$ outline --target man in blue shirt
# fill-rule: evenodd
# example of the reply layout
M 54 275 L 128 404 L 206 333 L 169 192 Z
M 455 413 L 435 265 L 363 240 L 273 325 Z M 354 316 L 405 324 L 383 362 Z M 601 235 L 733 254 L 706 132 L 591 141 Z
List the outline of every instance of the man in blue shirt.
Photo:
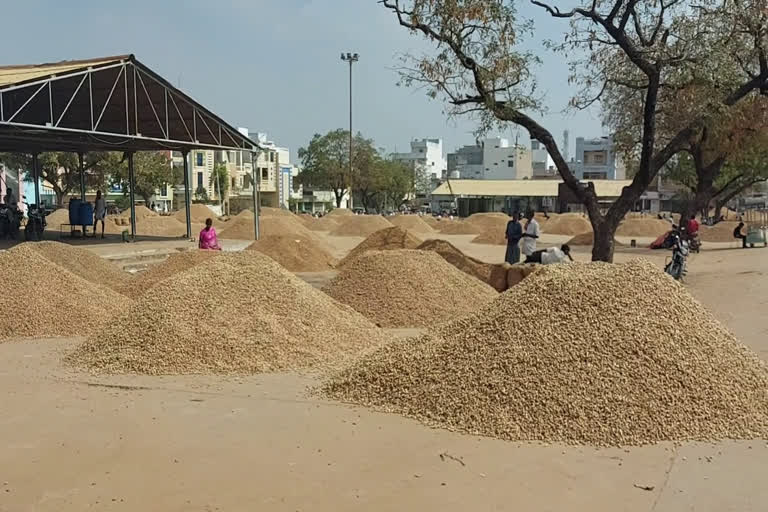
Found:
M 511 220 L 509 221 L 506 228 L 507 249 L 506 250 L 505 261 L 511 264 L 519 263 L 520 259 L 520 253 L 519 242 L 523 235 L 522 227 L 519 221 L 519 212 L 514 212 Z

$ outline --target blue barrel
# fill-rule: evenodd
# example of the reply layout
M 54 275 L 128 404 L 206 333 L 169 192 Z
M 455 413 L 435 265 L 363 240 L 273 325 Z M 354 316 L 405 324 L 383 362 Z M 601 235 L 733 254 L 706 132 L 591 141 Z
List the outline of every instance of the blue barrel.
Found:
M 79 212 L 77 225 L 85 226 L 93 224 L 93 217 L 94 213 L 92 204 L 87 202 L 81 202 L 79 206 Z
M 82 203 L 81 199 L 71 198 L 69 202 L 69 223 L 72 225 L 80 225 L 79 220 L 80 210 L 80 206 Z

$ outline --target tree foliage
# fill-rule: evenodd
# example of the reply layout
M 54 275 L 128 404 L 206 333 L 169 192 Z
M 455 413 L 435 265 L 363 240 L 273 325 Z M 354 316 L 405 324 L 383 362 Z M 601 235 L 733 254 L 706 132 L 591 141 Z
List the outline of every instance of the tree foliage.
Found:
M 173 186 L 181 183 L 183 179 L 183 171 L 171 165 L 171 161 L 165 152 L 136 152 L 134 156 L 135 190 L 135 195 L 143 199 L 148 204 L 157 191 L 165 185 Z M 106 160 L 110 166 L 112 183 L 121 186 L 126 195 L 129 190 L 129 181 L 128 164 L 126 155 L 114 152 L 109 154 Z
M 640 129 L 633 145 L 638 160 L 632 182 L 605 214 L 601 213 L 594 187 L 577 180 L 549 131 L 532 117 L 541 110 L 541 99 L 536 96 L 532 67 L 539 61 L 528 53 L 519 50 L 519 40 L 531 30 L 532 24 L 518 19 L 513 0 L 382 0 L 382 5 L 394 13 L 400 25 L 434 43 L 436 51 L 424 55 L 404 57 L 401 73 L 404 84 L 425 86 L 430 96 L 445 99 L 452 115 L 472 114 L 479 120 L 481 129 L 510 122 L 526 128 L 531 137 L 544 145 L 566 184 L 585 206 L 596 236 L 592 256 L 596 260 L 613 260 L 613 235 L 620 222 L 664 165 L 711 116 L 735 105 L 742 99 L 768 87 L 768 60 L 765 52 L 767 25 L 763 0 L 591 0 L 567 12 L 538 0 L 531 1 L 553 17 L 569 20 L 572 28 L 558 48 L 583 57 L 572 61 L 570 81 L 580 88 L 571 105 L 582 109 L 596 103 L 610 103 L 626 95 L 637 97 L 642 108 L 635 112 Z M 657 133 L 660 94 L 690 84 L 708 91 L 705 102 L 693 102 L 679 127 L 660 139 Z M 719 71 L 727 71 L 723 80 Z M 616 122 L 608 117 L 608 125 Z
M 353 139 L 352 150 L 352 169 L 349 168 L 349 132 L 342 129 L 336 129 L 324 135 L 315 134 L 306 148 L 299 148 L 298 155 L 301 160 L 303 169 L 298 178 L 302 185 L 313 188 L 331 190 L 335 193 L 336 207 L 340 207 L 343 197 L 358 185 L 361 176 L 368 172 L 373 161 L 375 153 L 373 142 L 358 133 Z
M 214 166 L 213 172 L 211 174 L 209 180 L 209 190 L 213 190 L 218 198 L 225 198 L 227 197 L 230 185 L 230 179 L 227 165 L 223 162 L 217 162 Z
M 50 185 L 56 197 L 57 207 L 63 207 L 65 197 L 74 194 L 79 196 L 80 186 L 80 169 L 79 158 L 76 153 L 58 152 L 46 152 L 38 155 L 40 178 Z M 111 171 L 107 152 L 92 152 L 84 155 L 85 184 L 88 189 L 105 188 Z M 0 153 L 0 162 L 8 168 L 23 171 L 27 182 L 33 182 L 32 167 L 32 155 L 20 153 Z

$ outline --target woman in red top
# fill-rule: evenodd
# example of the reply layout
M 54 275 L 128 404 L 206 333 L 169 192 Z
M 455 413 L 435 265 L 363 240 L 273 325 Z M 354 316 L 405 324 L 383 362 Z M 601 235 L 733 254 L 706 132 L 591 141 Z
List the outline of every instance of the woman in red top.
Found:
M 207 218 L 205 224 L 205 228 L 199 233 L 199 249 L 208 250 L 222 250 L 218 243 L 216 231 L 212 224 L 212 218 Z

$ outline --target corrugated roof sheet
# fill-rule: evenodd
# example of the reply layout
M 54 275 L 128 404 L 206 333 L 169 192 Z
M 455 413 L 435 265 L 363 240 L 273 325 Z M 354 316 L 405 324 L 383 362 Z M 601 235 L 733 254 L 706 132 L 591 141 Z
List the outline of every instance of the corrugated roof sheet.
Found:
M 541 197 L 556 197 L 558 193 L 558 187 L 563 182 L 556 180 L 448 180 L 432 192 L 433 195 L 478 196 Z M 594 184 L 598 197 L 618 197 L 624 187 L 632 183 L 628 180 L 588 180 Z
M 20 83 L 26 82 L 50 76 L 83 69 L 116 63 L 131 57 L 129 55 L 81 60 L 62 61 L 57 63 L 50 63 L 34 65 L 24 65 L 0 66 L 0 87 Z

